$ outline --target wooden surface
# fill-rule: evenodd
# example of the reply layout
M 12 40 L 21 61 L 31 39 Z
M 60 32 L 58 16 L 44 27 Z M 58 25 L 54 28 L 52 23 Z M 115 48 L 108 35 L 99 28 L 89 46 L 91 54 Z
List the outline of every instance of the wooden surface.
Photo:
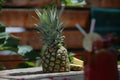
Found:
M 54 73 L 42 73 L 41 69 L 42 71 L 42 68 L 40 67 L 36 67 L 34 68 L 28 68 L 20 69 L 6 70 L 0 71 L 0 80 L 45 80 L 43 79 L 48 80 L 54 79 L 61 80 L 84 80 L 84 71 L 72 71 L 68 72 Z M 119 74 L 120 77 L 120 66 L 118 66 Z
M 20 79 L 29 80 L 45 80 L 43 79 L 48 80 L 54 79 L 61 80 L 65 80 L 63 79 L 67 80 L 65 79 L 70 80 L 79 80 L 77 79 L 82 80 L 84 79 L 83 71 L 72 71 L 68 72 L 54 73 L 42 73 L 41 69 L 42 71 L 42 68 L 40 67 L 35 67 L 37 68 L 32 68 L 18 69 L 8 70 L 0 71 L 0 80 L 4 79 L 9 80 L 19 80 L 17 79 L 22 80 Z
M 31 28 L 35 28 L 34 24 L 38 22 L 33 18 L 33 17 L 37 18 L 38 20 L 38 18 L 35 13 L 34 9 L 3 9 L 0 15 L 0 22 L 4 23 L 6 26 L 20 27 Z M 89 15 L 90 12 L 86 10 L 85 11 L 77 10 L 65 10 L 62 16 L 61 21 L 64 22 L 64 26 L 67 28 L 74 28 L 76 23 L 78 23 L 83 27 L 85 28 L 87 26 Z
M 17 55 L 0 55 L 0 70 L 8 69 L 12 69 L 16 67 L 17 67 L 18 64 L 24 62 L 22 57 Z

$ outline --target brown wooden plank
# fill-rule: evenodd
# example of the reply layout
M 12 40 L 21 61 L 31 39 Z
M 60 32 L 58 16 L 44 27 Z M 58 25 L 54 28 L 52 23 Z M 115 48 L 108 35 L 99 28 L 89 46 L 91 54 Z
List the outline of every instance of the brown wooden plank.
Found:
M 29 28 L 33 28 L 35 23 L 37 23 L 37 22 L 33 17 L 33 16 L 37 18 L 37 17 L 34 10 L 32 9 L 3 9 L 3 10 L 0 15 L 0 21 L 6 25 L 7 26 L 17 26 Z M 70 26 L 68 27 L 74 27 L 76 23 L 79 23 L 82 27 L 86 27 L 87 23 L 88 25 L 89 16 L 90 12 L 89 11 L 73 10 L 65 10 L 62 17 L 62 21 L 64 22 L 64 26 L 66 27 Z
M 40 49 L 42 45 L 42 43 L 40 39 L 40 35 L 38 33 L 34 32 L 25 32 L 21 33 L 18 33 L 14 34 L 16 33 L 12 34 L 20 38 L 20 43 L 23 45 L 27 45 L 25 44 L 30 45 L 35 49 Z M 64 31 L 63 33 L 65 36 L 65 43 L 68 49 L 69 48 L 81 48 L 82 46 L 82 42 L 83 36 L 80 32 L 76 30 L 77 31 Z
M 53 2 L 56 3 L 57 3 L 57 0 L 5 0 L 4 6 L 10 6 L 14 7 L 14 6 L 18 7 L 25 6 L 35 6 L 33 7 L 37 6 L 35 7 L 40 6 L 44 6 L 49 4 Z
M 68 48 L 81 48 L 82 46 L 83 35 L 78 31 L 77 30 L 75 31 L 64 31 L 64 34 L 66 38 L 65 37 L 65 42 Z
M 76 23 L 80 24 L 81 26 L 85 28 L 88 24 L 90 13 L 89 11 L 75 10 L 67 10 L 65 11 L 64 12 L 62 18 L 63 21 L 65 26 L 69 26 L 74 27 Z
M 33 32 L 25 31 L 27 32 L 17 33 L 11 34 L 19 38 L 20 40 L 20 44 L 23 45 L 29 45 L 33 47 L 35 49 L 40 49 L 42 44 L 41 39 L 40 41 L 40 36 L 37 32 Z
M 0 64 L 5 66 L 4 67 L 6 67 L 5 69 L 12 69 L 15 68 L 18 64 L 21 63 L 25 61 L 22 61 L 24 59 L 20 55 L 0 55 Z M 0 66 L 0 70 L 4 69 L 2 66 Z M 21 60 L 21 61 L 20 60 Z
M 87 2 L 87 7 L 91 8 L 92 7 L 96 7 L 109 8 L 120 8 L 120 4 L 119 6 L 120 0 L 86 0 Z
M 20 9 L 22 10 L 13 10 L 5 9 L 7 10 L 3 10 L 0 15 L 0 22 L 1 22 L 7 26 L 20 26 L 22 27 L 26 24 L 24 22 L 26 21 L 27 13 L 27 11 Z
M 55 4 L 60 5 L 60 2 L 57 0 L 51 0 L 53 1 L 49 0 L 6 0 L 6 3 L 5 1 L 4 6 L 17 7 L 42 7 L 51 3 L 52 2 L 57 3 Z M 88 8 L 93 7 L 103 7 L 116 8 L 120 8 L 120 4 L 119 6 L 120 0 L 86 0 L 87 3 L 88 4 L 83 7 L 90 7 Z

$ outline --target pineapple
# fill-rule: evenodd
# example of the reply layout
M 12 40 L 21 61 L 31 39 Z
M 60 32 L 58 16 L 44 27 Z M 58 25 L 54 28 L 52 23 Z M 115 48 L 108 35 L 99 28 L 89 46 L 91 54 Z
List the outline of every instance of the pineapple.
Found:
M 37 8 L 35 11 L 38 17 L 39 21 L 39 23 L 35 24 L 38 31 L 42 36 L 42 38 L 41 38 L 43 43 L 42 56 L 42 65 L 43 71 L 44 73 L 59 72 L 66 72 L 70 71 L 70 67 L 69 62 L 68 54 L 67 50 L 64 45 L 64 37 L 62 33 L 63 31 L 63 24 L 64 23 L 60 22 L 60 14 L 58 12 L 56 7 L 51 7 L 43 9 L 43 13 L 41 13 Z

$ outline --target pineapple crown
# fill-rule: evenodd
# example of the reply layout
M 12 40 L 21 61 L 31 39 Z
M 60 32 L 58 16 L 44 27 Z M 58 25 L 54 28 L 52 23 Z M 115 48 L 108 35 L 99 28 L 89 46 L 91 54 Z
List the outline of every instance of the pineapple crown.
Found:
M 52 46 L 58 45 L 57 44 L 62 42 L 63 43 L 64 38 L 62 34 L 63 30 L 63 24 L 64 23 L 60 22 L 60 18 L 61 14 L 59 13 L 58 12 L 56 7 L 48 7 L 44 9 L 43 8 L 43 12 L 40 12 L 37 8 L 35 11 L 38 17 L 39 23 L 34 25 L 36 26 L 36 27 L 38 31 L 42 36 L 42 38 L 41 38 L 43 42 L 43 44 L 47 44 L 46 45 L 51 47 Z

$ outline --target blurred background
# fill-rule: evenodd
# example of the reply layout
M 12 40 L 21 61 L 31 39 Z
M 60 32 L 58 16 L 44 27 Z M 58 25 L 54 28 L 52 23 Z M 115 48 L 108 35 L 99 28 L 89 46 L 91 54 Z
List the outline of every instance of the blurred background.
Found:
M 96 18 L 96 26 L 94 27 L 98 26 L 98 28 L 96 28 L 96 32 L 98 32 L 102 35 L 105 34 L 103 35 L 107 34 L 107 37 L 113 38 L 114 37 L 117 41 L 117 45 L 116 49 L 117 49 L 119 53 L 120 46 L 119 48 L 120 42 L 120 38 L 119 34 L 120 30 L 120 0 L 86 0 L 86 5 L 82 7 L 78 6 L 66 6 L 64 11 L 62 15 L 62 21 L 64 22 L 64 26 L 65 28 L 63 33 L 65 36 L 65 40 L 66 46 L 68 49 L 68 51 L 74 53 L 76 57 L 81 59 L 84 52 L 82 44 L 83 39 L 84 35 L 81 33 L 79 31 L 75 26 L 77 24 L 78 24 L 87 32 L 89 32 L 91 21 L 92 18 Z M 33 61 L 34 63 L 37 56 L 38 58 L 41 47 L 42 44 L 38 33 L 36 32 L 34 24 L 38 22 L 34 19 L 34 17 L 38 18 L 37 17 L 34 10 L 35 8 L 39 8 L 41 10 L 47 5 L 54 3 L 58 6 L 59 10 L 61 7 L 61 2 L 58 0 L 4 0 L 0 14 L 0 22 L 5 25 L 6 29 L 6 32 L 9 32 L 16 37 L 18 37 L 20 41 L 19 44 L 22 45 L 28 45 L 32 47 L 33 49 L 32 53 L 26 54 L 23 59 L 23 56 L 22 56 L 12 52 L 12 53 L 8 51 L 7 53 L 4 53 L 1 49 L 0 54 L 0 61 L 1 69 L 8 69 L 17 68 L 16 66 L 20 63 L 24 63 L 29 57 L 31 60 L 34 54 L 34 58 Z M 34 66 L 33 62 L 28 64 L 25 64 L 24 67 L 29 65 L 30 66 Z M 105 13 L 106 11 L 106 14 L 105 15 L 101 12 L 103 11 Z M 106 21 L 108 22 L 104 23 L 102 23 Z M 97 10 L 99 12 L 97 13 L 96 12 Z M 100 13 L 102 13 L 103 14 L 97 14 Z M 116 12 L 117 14 L 114 15 Z M 109 24 L 112 23 L 113 21 L 113 24 Z M 107 27 L 104 27 L 106 26 L 107 24 Z M 111 14 L 110 16 L 109 13 Z M 98 16 L 101 15 L 103 16 Z M 108 16 L 110 17 L 105 17 Z M 113 16 L 111 17 L 112 14 Z M 110 23 L 109 21 L 110 19 Z M 114 25 L 115 23 L 115 27 Z M 104 29 L 104 33 L 103 31 Z

